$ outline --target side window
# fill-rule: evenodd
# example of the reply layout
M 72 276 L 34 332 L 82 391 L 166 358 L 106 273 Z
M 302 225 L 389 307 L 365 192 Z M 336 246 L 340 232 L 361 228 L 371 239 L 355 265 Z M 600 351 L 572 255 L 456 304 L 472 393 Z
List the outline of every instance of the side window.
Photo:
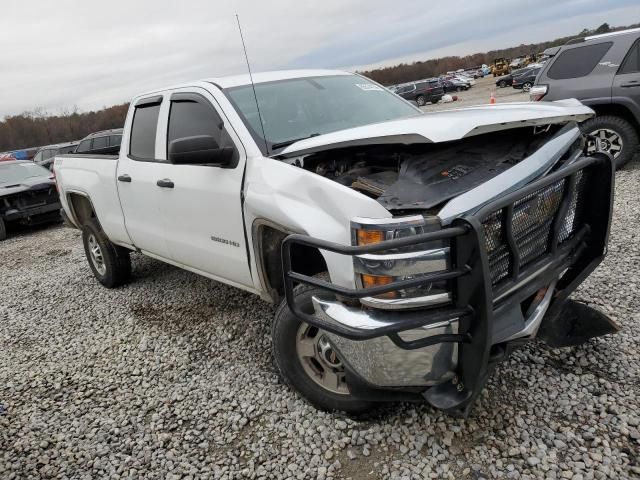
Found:
M 557 80 L 576 78 L 584 77 L 593 71 L 594 68 L 612 46 L 613 42 L 606 42 L 597 44 L 589 45 L 573 48 L 566 50 L 559 55 L 551 66 L 547 74 L 549 78 Z
M 43 160 L 43 151 L 40 151 L 34 156 L 33 161 L 36 162 Z
M 119 146 L 121 145 L 122 135 L 115 135 L 109 137 L 109 146 Z
M 87 140 L 81 141 L 77 148 L 76 153 L 82 153 L 90 151 L 91 147 L 91 139 Z
M 640 72 L 640 39 L 638 39 L 631 48 L 627 54 L 622 64 L 618 73 L 621 74 L 633 73 Z
M 160 107 L 160 100 L 156 103 L 150 104 L 142 104 L 136 107 L 135 110 L 131 129 L 130 150 L 130 154 L 136 158 L 146 160 L 155 160 L 155 145 L 157 126 Z
M 176 100 L 172 99 L 169 117 L 167 140 L 167 157 L 170 144 L 175 140 L 190 137 L 207 135 L 213 137 L 218 148 L 230 146 L 234 146 L 233 142 L 224 127 L 224 123 L 212 105 L 207 101 L 194 94 L 175 94 Z
M 108 136 L 103 136 L 101 137 L 97 137 L 93 139 L 92 150 L 98 150 L 103 149 L 107 147 L 108 140 Z

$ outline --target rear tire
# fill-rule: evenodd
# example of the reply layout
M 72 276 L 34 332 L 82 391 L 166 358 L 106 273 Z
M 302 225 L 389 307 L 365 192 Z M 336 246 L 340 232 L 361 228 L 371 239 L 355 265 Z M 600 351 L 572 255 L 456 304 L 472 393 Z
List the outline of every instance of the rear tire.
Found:
M 599 136 L 599 132 L 614 132 L 618 137 L 618 141 L 610 142 L 611 136 L 606 134 L 602 140 L 606 140 L 605 145 L 609 144 L 609 149 L 603 148 L 613 155 L 616 169 L 620 169 L 631 160 L 635 152 L 639 142 L 638 137 L 638 133 L 632 124 L 623 118 L 611 115 L 604 115 L 602 116 L 597 116 L 581 124 L 581 129 L 584 133 Z M 620 146 L 620 150 L 613 151 L 612 148 L 616 149 L 616 144 Z
M 379 404 L 355 398 L 349 392 L 346 383 L 337 388 L 331 390 L 322 386 L 324 375 L 334 375 L 338 369 L 333 369 L 321 358 L 317 345 L 322 339 L 323 331 L 317 329 L 313 338 L 308 338 L 304 328 L 305 324 L 297 318 L 283 301 L 276 312 L 272 328 L 273 352 L 275 363 L 284 382 L 295 390 L 311 404 L 318 409 L 328 411 L 341 411 L 351 414 L 360 414 L 370 411 Z M 318 289 L 307 285 L 300 285 L 294 289 L 294 294 L 297 304 L 301 305 L 302 309 L 310 313 L 312 309 L 311 299 L 312 295 L 320 293 Z M 302 365 L 304 354 L 301 354 L 301 342 L 312 342 L 314 355 L 308 357 L 310 364 L 318 369 L 318 373 L 315 379 L 310 375 L 310 367 Z M 318 341 L 313 343 L 317 336 Z M 336 362 L 340 363 L 336 356 Z
M 1 217 L 0 219 L 0 241 L 2 241 L 6 239 L 7 238 L 6 225 L 3 219 Z
M 92 271 L 97 280 L 104 286 L 108 288 L 114 288 L 124 284 L 129 280 L 131 273 L 131 264 L 129 252 L 127 249 L 116 245 L 111 242 L 99 225 L 96 219 L 90 219 L 83 225 L 82 232 L 82 237 L 87 260 Z

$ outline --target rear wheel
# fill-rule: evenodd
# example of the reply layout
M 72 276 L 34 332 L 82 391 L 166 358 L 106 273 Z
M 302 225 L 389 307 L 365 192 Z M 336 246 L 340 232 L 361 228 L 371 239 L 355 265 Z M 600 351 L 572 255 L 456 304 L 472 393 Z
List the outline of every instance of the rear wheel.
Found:
M 424 96 L 423 95 L 419 95 L 416 99 L 418 106 L 423 106 L 426 104 L 426 100 Z
M 333 348 L 325 332 L 298 319 L 283 301 L 276 313 L 272 328 L 273 352 L 276 365 L 284 381 L 318 409 L 330 411 L 342 411 L 353 414 L 363 413 L 372 409 L 377 403 L 357 399 L 351 395 L 346 379 L 344 366 Z M 319 293 L 318 289 L 305 285 L 300 285 L 293 290 L 296 302 L 306 312 L 311 313 L 313 309 L 311 297 Z
M 615 163 L 616 169 L 622 168 L 633 156 L 638 145 L 638 134 L 633 125 L 623 118 L 615 116 L 604 115 L 602 116 L 597 116 L 581 124 L 582 131 L 595 137 L 599 145 L 600 150 L 608 153 L 612 155 Z
M 523 85 L 523 91 L 525 92 L 529 92 L 532 86 L 532 83 L 530 82 L 525 82 Z
M 91 269 L 94 275 L 99 282 L 106 287 L 113 288 L 121 285 L 125 283 L 129 280 L 131 272 L 131 265 L 129 251 L 110 242 L 105 233 L 104 233 L 95 219 L 91 219 L 82 227 L 82 236 L 86 256 Z

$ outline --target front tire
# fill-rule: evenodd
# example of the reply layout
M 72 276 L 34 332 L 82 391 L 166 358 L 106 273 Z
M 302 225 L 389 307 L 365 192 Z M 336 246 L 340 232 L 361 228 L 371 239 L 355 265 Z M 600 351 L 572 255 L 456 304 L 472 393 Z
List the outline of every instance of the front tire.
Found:
M 505 88 L 507 86 L 507 82 L 505 80 L 501 80 L 498 85 L 501 88 Z
M 276 365 L 285 383 L 290 386 L 316 408 L 327 411 L 341 411 L 351 414 L 362 414 L 375 407 L 375 403 L 358 399 L 351 395 L 344 374 L 344 368 L 336 354 L 332 349 L 323 331 L 300 321 L 290 310 L 284 300 L 277 310 L 272 327 L 273 353 Z M 311 296 L 318 295 L 319 289 L 306 285 L 300 285 L 293 290 L 296 302 L 305 312 L 312 313 Z
M 620 169 L 631 160 L 638 145 L 638 134 L 633 125 L 623 118 L 611 115 L 604 115 L 602 116 L 597 116 L 581 124 L 581 128 L 584 133 L 595 136 L 600 144 L 600 148 L 613 156 L 616 169 Z
M 426 100 L 424 96 L 420 95 L 416 98 L 417 105 L 421 107 L 426 105 Z
M 131 273 L 131 264 L 129 251 L 110 242 L 108 238 L 99 225 L 96 219 L 91 219 L 82 227 L 82 236 L 85 253 L 90 267 L 97 280 L 104 286 L 108 288 L 114 288 L 124 284 L 129 280 Z

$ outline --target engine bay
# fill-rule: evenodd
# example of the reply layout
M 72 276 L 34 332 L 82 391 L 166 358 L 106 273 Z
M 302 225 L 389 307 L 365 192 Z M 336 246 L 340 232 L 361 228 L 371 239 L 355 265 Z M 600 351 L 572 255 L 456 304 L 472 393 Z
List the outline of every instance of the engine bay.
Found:
M 291 163 L 358 191 L 376 200 L 390 211 L 405 210 L 425 210 L 434 211 L 445 202 L 481 184 L 503 172 L 525 159 L 542 146 L 562 125 L 546 125 L 541 127 L 523 127 L 500 132 L 483 134 L 451 142 L 405 145 L 398 144 L 368 145 L 327 150 L 292 159 Z

